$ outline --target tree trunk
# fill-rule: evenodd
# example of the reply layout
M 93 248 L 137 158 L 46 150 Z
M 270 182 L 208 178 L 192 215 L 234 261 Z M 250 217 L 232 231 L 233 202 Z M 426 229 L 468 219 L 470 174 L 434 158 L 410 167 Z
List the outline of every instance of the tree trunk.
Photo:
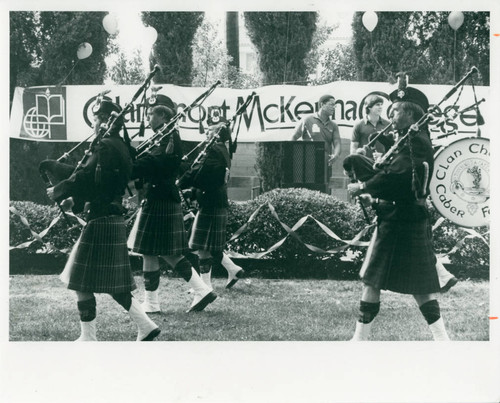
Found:
M 240 67 L 239 56 L 239 12 L 226 12 L 226 43 L 227 51 L 228 55 L 232 58 L 230 65 L 239 68 Z

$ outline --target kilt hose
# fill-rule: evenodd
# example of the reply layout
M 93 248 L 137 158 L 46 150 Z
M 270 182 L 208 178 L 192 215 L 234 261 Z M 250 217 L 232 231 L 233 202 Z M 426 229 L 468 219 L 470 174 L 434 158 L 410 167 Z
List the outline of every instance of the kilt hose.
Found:
M 77 291 L 86 292 L 115 294 L 129 292 L 137 288 L 132 275 L 126 240 L 126 230 L 123 216 L 106 216 L 89 221 L 83 230 L 80 237 L 71 253 L 65 268 L 61 276 L 61 280 L 67 283 L 69 289 Z
M 212 252 L 218 252 L 223 251 L 226 243 L 227 209 L 228 208 L 206 207 L 202 207 L 198 212 L 193 223 L 191 235 L 189 241 L 189 248 L 195 250 L 204 250 Z
M 132 250 L 137 253 L 145 255 L 157 256 L 162 255 L 182 255 L 187 249 L 187 235 L 185 230 L 181 204 L 170 200 L 151 200 L 147 199 L 144 203 L 140 212 L 135 220 L 138 220 L 137 231 L 135 235 L 135 241 Z
M 360 276 L 363 282 L 378 289 L 385 289 L 400 293 L 414 295 L 436 293 L 440 291 L 440 287 L 436 269 L 436 259 L 432 245 L 431 228 L 429 221 L 425 220 L 415 222 L 405 221 L 389 221 L 379 220 L 376 230 L 372 237 L 365 259 L 360 272 Z

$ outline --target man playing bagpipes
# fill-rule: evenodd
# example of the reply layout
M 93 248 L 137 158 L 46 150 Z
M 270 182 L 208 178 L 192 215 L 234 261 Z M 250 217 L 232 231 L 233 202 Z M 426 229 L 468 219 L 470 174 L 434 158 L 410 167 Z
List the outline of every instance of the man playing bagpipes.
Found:
M 348 190 L 353 197 L 360 196 L 371 203 L 377 215 L 377 226 L 366 255 L 360 274 L 363 284 L 363 289 L 360 305 L 360 312 L 353 341 L 368 340 L 373 320 L 379 312 L 381 290 L 385 289 L 400 293 L 413 295 L 432 333 L 434 340 L 449 340 L 440 311 L 436 293 L 441 291 L 436 270 L 436 257 L 433 250 L 431 236 L 432 232 L 426 205 L 426 197 L 428 193 L 428 178 L 433 174 L 433 151 L 427 126 L 427 111 L 429 107 L 427 97 L 417 89 L 406 86 L 406 81 L 401 80 L 399 88 L 389 95 L 392 102 L 391 119 L 394 127 L 401 136 L 396 144 L 379 161 L 379 167 L 368 166 L 362 156 L 352 158 L 343 167 L 353 171 L 358 183 L 348 184 Z
M 383 98 L 377 95 L 370 95 L 365 100 L 364 105 L 366 116 L 355 125 L 352 136 L 350 149 L 351 154 L 344 159 L 343 165 L 345 173 L 349 176 L 352 182 L 356 182 L 357 178 L 351 165 L 356 165 L 358 170 L 368 170 L 368 176 L 373 175 L 373 166 L 377 159 L 394 145 L 394 139 L 392 131 L 392 124 L 381 117 Z M 447 270 L 441 262 L 437 260 L 436 268 L 442 293 L 445 292 L 458 283 L 457 278 Z
M 129 247 L 136 253 L 143 255 L 143 271 L 145 286 L 145 297 L 143 305 L 146 312 L 157 312 L 161 310 L 159 301 L 158 290 L 160 279 L 160 267 L 159 256 L 178 272 L 194 291 L 194 298 L 188 311 L 200 311 L 215 300 L 217 296 L 202 280 L 187 258 L 183 255 L 187 250 L 187 235 L 185 230 L 179 190 L 175 182 L 178 175 L 182 157 L 181 141 L 178 132 L 175 128 L 171 128 L 165 134 L 158 144 L 134 162 L 131 175 L 132 179 L 139 179 L 144 182 L 145 192 L 145 197 L 129 237 Z M 159 94 L 148 99 L 148 105 L 147 116 L 151 127 L 156 133 L 163 128 L 169 128 L 167 124 L 174 116 L 175 105 L 169 97 Z
M 127 310 L 138 329 L 137 341 L 149 341 L 158 336 L 160 330 L 156 324 L 148 318 L 141 305 L 131 294 L 136 287 L 131 270 L 126 241 L 126 230 L 123 214 L 122 198 L 132 170 L 132 163 L 129 146 L 120 136 L 120 131 L 124 125 L 124 120 L 120 115 L 121 107 L 107 98 L 99 97 L 93 109 L 95 137 L 90 148 L 76 168 L 51 160 L 41 161 L 40 172 L 52 171 L 59 179 L 65 178 L 56 185 L 47 189 L 47 196 L 58 203 L 67 200 L 66 205 L 74 203 L 77 210 L 85 206 L 87 221 L 78 240 L 71 253 L 61 278 L 77 296 L 77 303 L 81 324 L 81 335 L 78 341 L 96 341 L 96 300 L 93 293 L 107 293 Z M 109 129 L 105 126 L 106 122 L 110 125 Z
M 228 279 L 225 288 L 231 288 L 244 274 L 243 269 L 233 263 L 229 257 L 223 253 L 226 242 L 227 210 L 228 206 L 227 184 L 231 165 L 231 158 L 226 145 L 228 141 L 231 147 L 231 132 L 226 119 L 222 116 L 220 108 L 212 106 L 208 108 L 208 119 L 207 144 L 204 149 L 196 159 L 189 170 L 180 177 L 178 182 L 180 189 L 193 188 L 194 199 L 198 202 L 199 209 L 194 220 L 189 241 L 189 247 L 193 250 L 197 250 L 200 260 L 200 273 L 204 282 L 212 289 L 211 274 L 213 264 L 220 263 L 228 272 Z

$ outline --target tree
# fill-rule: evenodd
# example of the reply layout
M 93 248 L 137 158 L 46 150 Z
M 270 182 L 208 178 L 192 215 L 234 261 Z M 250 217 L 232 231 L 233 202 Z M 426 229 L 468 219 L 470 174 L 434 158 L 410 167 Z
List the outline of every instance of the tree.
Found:
M 317 12 L 244 12 L 245 24 L 249 37 L 257 49 L 260 68 L 263 73 L 263 85 L 284 84 L 308 84 L 306 58 L 313 45 L 313 36 L 316 30 L 316 24 L 318 17 Z M 263 187 L 265 191 L 281 186 L 282 180 L 281 165 L 283 156 L 280 143 L 257 143 L 257 150 L 256 168 L 263 183 Z
M 331 25 L 324 24 L 319 26 L 314 34 L 312 48 L 306 58 L 306 62 L 309 80 L 309 84 L 315 85 L 319 85 L 341 80 L 349 81 L 356 79 L 355 66 L 355 62 L 351 43 L 346 44 L 338 43 L 332 48 L 324 49 L 323 45 L 337 28 L 339 24 Z
M 227 52 L 231 59 L 229 64 L 237 69 L 241 68 L 240 67 L 239 52 L 239 12 L 226 12 L 226 42 Z
M 378 12 L 378 26 L 370 33 L 362 24 L 362 12 L 357 12 L 353 19 L 353 44 L 359 81 L 392 81 L 398 71 L 405 71 L 409 73 L 411 82 L 422 84 L 448 84 L 458 81 L 474 64 L 480 71 L 479 83 L 489 86 L 489 12 L 466 12 L 464 24 L 456 32 L 456 55 L 454 33 L 447 21 L 449 13 L 439 12 Z
M 102 22 L 105 12 L 47 12 L 35 13 L 13 12 L 11 16 L 11 52 L 14 51 L 15 60 L 11 66 L 11 85 L 33 86 L 37 85 L 78 84 L 102 84 L 104 80 L 108 35 L 103 29 Z M 29 200 L 40 203 L 50 203 L 45 193 L 45 187 L 39 175 L 38 168 L 39 162 L 46 158 L 56 159 L 75 144 L 64 142 L 58 143 L 29 141 L 17 139 L 10 139 L 10 199 L 15 200 Z M 77 59 L 77 48 L 83 42 L 91 43 L 93 50 L 91 56 L 82 60 Z
M 116 49 L 116 58 L 109 67 L 107 73 L 107 78 L 111 79 L 115 84 L 126 85 L 141 84 L 147 78 L 143 68 L 143 61 L 141 52 L 139 49 L 135 49 L 131 57 L 128 56 L 123 52 Z
M 403 69 L 403 65 L 402 58 L 406 59 L 410 49 L 412 49 L 412 42 L 406 37 L 406 33 L 409 29 L 409 13 L 400 13 L 384 12 L 378 13 L 378 23 L 375 29 L 371 33 L 366 29 L 362 22 L 362 17 L 363 13 L 357 12 L 354 16 L 352 25 L 353 31 L 353 47 L 357 66 L 358 80 L 363 81 L 383 81 L 393 80 L 396 73 Z M 412 73 L 412 77 L 416 74 Z
M 223 87 L 230 88 L 254 88 L 259 86 L 259 78 L 242 73 L 240 69 L 231 64 L 231 56 L 229 56 L 222 39 L 218 36 L 217 27 L 212 23 L 205 19 L 197 30 L 193 40 L 193 72 L 192 85 L 204 87 L 212 84 L 220 79 Z
M 33 12 L 25 12 L 21 11 L 17 12 L 11 11 L 9 17 L 10 49 L 9 47 L 10 55 L 9 61 L 10 73 L 10 95 L 9 99 L 12 100 L 14 90 L 16 86 L 28 86 L 33 85 L 36 80 L 36 73 L 32 65 L 36 63 L 37 59 L 37 54 L 39 54 L 38 39 L 36 33 L 36 14 Z
M 331 25 L 324 24 L 318 25 L 314 33 L 310 50 L 305 58 L 306 70 L 307 76 L 310 78 L 315 76 L 320 68 L 321 70 L 321 60 L 325 52 L 323 46 L 326 42 L 334 30 L 338 28 L 338 24 Z
M 142 21 L 147 25 L 156 29 L 158 36 L 153 48 L 152 56 L 150 57 L 151 67 L 157 64 L 160 66 L 160 70 L 155 76 L 155 82 L 160 83 L 168 83 L 180 85 L 187 85 L 191 82 L 192 70 L 192 42 L 196 31 L 202 22 L 204 14 L 203 12 L 142 12 Z
M 330 83 L 336 81 L 356 81 L 356 64 L 351 43 L 346 44 L 338 43 L 333 48 L 326 50 L 320 55 L 319 62 L 321 69 L 319 74 L 314 78 L 310 80 L 310 83 L 314 85 L 320 85 Z
M 456 34 L 464 34 L 464 40 L 457 36 L 457 43 L 463 46 L 460 57 L 465 57 L 466 64 L 459 65 L 464 69 L 457 76 L 463 75 L 468 69 L 474 65 L 479 69 L 479 83 L 486 86 L 490 86 L 490 16 L 489 12 L 464 12 L 464 20 L 463 31 L 458 30 Z M 457 60 L 461 60 L 459 57 Z
M 228 82 L 228 69 L 231 59 L 228 55 L 222 40 L 218 35 L 217 31 L 213 24 L 205 19 L 201 24 L 194 37 L 192 48 L 193 50 L 193 74 L 192 85 L 204 87 L 211 84 L 219 79 L 223 82 L 223 86 L 227 86 Z
M 103 84 L 106 69 L 105 58 L 108 53 L 107 45 L 109 36 L 103 28 L 102 21 L 106 13 L 102 12 L 40 12 L 40 30 L 41 56 L 42 62 L 40 66 L 42 85 Z M 79 45 L 86 42 L 92 46 L 92 54 L 87 59 L 77 59 L 77 50 Z
M 423 13 L 413 13 L 412 18 L 417 29 L 417 34 L 422 48 L 427 48 L 429 52 L 424 52 L 429 68 L 429 83 L 455 83 L 470 70 L 473 65 L 480 71 L 476 82 L 489 86 L 489 63 L 490 59 L 489 52 L 490 18 L 488 12 L 464 12 L 464 24 L 454 32 L 448 22 L 448 13 L 425 12 Z
M 316 29 L 316 22 L 318 17 L 316 12 L 244 12 L 245 24 L 249 37 L 259 52 L 259 65 L 264 77 L 264 85 L 282 84 L 286 83 L 295 84 L 303 84 L 307 83 L 305 57 L 311 48 L 313 35 Z

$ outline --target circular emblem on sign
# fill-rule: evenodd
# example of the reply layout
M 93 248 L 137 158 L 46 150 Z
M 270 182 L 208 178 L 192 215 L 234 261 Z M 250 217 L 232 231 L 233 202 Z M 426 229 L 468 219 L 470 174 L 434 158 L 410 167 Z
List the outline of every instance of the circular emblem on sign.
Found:
M 92 111 L 93 113 L 97 113 L 99 110 L 101 106 L 103 98 L 102 96 L 97 96 L 94 105 L 92 107 Z
M 28 110 L 25 116 L 23 121 L 23 125 L 25 130 L 31 137 L 38 138 L 42 138 L 47 136 L 50 132 L 50 123 L 49 119 L 45 116 L 39 114 L 36 107 L 35 107 Z
M 489 158 L 490 154 L 489 139 L 481 138 L 468 138 L 455 141 L 439 151 L 435 158 L 433 175 L 430 184 L 430 191 L 433 204 L 441 215 L 460 226 L 467 227 L 475 227 L 489 225 L 490 213 L 489 203 L 490 195 L 490 177 Z

